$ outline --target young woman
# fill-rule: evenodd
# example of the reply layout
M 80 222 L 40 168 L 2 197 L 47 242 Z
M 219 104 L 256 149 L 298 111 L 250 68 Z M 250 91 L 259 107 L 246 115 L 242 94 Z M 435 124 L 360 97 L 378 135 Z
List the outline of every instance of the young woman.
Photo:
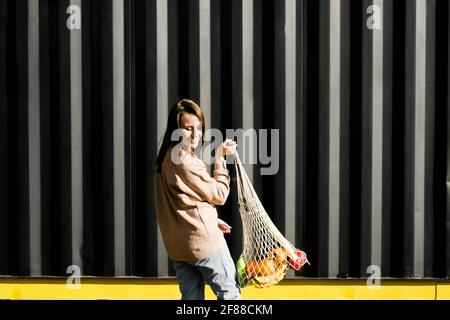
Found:
M 231 227 L 218 217 L 216 206 L 224 204 L 230 192 L 230 177 L 226 166 L 225 155 L 236 153 L 236 143 L 228 139 L 217 148 L 215 157 L 213 177 L 208 173 L 206 165 L 202 160 L 196 157 L 195 150 L 203 140 L 205 129 L 204 115 L 201 109 L 193 100 L 181 99 L 171 108 L 163 141 L 156 160 L 155 189 L 157 217 L 163 240 L 169 256 L 172 260 L 183 299 L 194 300 L 204 299 L 205 282 L 210 285 L 217 298 L 227 300 L 240 299 L 240 291 L 236 276 L 236 269 L 223 234 L 231 232 Z

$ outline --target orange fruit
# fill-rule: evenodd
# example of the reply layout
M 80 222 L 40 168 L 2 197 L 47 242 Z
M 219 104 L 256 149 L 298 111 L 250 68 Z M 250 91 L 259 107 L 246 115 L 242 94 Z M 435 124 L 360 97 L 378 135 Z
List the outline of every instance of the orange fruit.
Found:
M 248 277 L 253 277 L 257 276 L 258 272 L 258 266 L 256 261 L 251 261 L 247 263 L 245 267 L 245 272 Z
M 287 259 L 287 254 L 284 248 L 279 247 L 272 250 L 272 256 L 274 260 L 275 265 L 278 266 L 279 266 L 284 263 Z
M 258 274 L 264 276 L 266 276 L 274 274 L 276 271 L 275 265 L 273 260 L 271 259 L 263 259 L 257 263 L 258 267 Z
M 271 259 L 263 259 L 259 261 L 251 261 L 246 264 L 245 271 L 248 277 L 265 276 L 271 275 L 275 273 L 276 269 L 274 261 Z

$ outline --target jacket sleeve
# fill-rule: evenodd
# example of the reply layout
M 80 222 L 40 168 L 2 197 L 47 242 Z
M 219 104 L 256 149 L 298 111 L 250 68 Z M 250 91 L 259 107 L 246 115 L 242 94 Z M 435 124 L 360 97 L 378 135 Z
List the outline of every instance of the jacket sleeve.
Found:
M 223 205 L 228 197 L 230 190 L 230 178 L 229 173 L 224 164 L 219 164 L 215 163 L 215 169 L 213 173 L 213 177 L 207 172 L 206 167 L 201 161 L 185 158 L 180 163 L 175 165 L 175 172 L 177 176 L 177 183 L 179 188 L 186 193 L 192 196 L 193 194 L 201 201 L 206 201 L 215 205 Z

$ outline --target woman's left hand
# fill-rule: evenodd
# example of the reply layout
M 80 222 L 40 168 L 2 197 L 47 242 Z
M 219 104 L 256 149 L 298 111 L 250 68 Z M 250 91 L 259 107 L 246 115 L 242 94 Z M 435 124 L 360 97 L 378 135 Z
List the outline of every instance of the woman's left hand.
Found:
M 218 158 L 223 157 L 227 155 L 236 154 L 237 152 L 237 143 L 234 141 L 230 139 L 226 139 L 218 148 L 216 151 L 216 158 Z
M 220 219 L 218 219 L 218 226 L 220 230 L 224 233 L 230 233 L 232 227 L 227 224 L 227 223 Z

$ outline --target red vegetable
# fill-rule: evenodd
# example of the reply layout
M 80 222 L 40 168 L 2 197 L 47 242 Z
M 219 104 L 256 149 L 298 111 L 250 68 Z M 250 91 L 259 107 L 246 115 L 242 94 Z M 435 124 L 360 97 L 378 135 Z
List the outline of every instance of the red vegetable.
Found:
M 290 258 L 288 260 L 291 267 L 296 270 L 300 270 L 308 260 L 307 261 L 306 253 L 298 249 L 296 251 L 297 258 L 294 260 Z

